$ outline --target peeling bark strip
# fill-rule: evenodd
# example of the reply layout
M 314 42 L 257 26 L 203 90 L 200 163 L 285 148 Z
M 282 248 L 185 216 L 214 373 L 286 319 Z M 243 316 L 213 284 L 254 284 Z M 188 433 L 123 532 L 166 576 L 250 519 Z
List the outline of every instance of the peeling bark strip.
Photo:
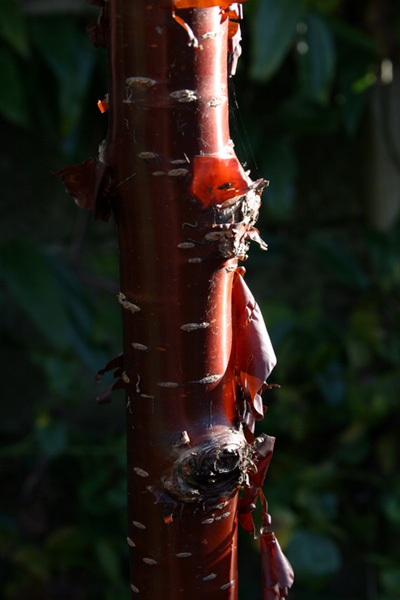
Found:
M 99 149 L 99 157 L 59 171 L 67 190 L 82 208 L 93 210 L 95 218 L 106 220 L 113 214 L 117 225 L 120 255 L 120 291 L 118 295 L 123 320 L 123 353 L 99 371 L 98 378 L 113 369 L 115 381 L 97 400 L 109 402 L 112 389 L 125 388 L 126 397 L 129 531 L 127 539 L 130 556 L 132 596 L 152 600 L 237 600 L 237 523 L 254 535 L 252 513 L 259 498 L 262 512 L 261 547 L 262 551 L 264 600 L 284 598 L 293 580 L 293 573 L 271 531 L 267 505 L 261 489 L 272 453 L 273 439 L 264 434 L 254 439 L 254 421 L 263 417 L 265 409 L 260 395 L 276 360 L 259 308 L 245 282 L 237 261 L 246 258 L 251 239 L 267 249 L 255 227 L 265 180 L 252 181 L 236 157 L 229 133 L 227 79 L 234 73 L 240 52 L 240 28 L 237 21 L 242 17 L 242 3 L 225 0 L 89 0 L 100 8 L 99 20 L 87 29 L 94 45 L 107 47 L 110 77 L 108 134 Z

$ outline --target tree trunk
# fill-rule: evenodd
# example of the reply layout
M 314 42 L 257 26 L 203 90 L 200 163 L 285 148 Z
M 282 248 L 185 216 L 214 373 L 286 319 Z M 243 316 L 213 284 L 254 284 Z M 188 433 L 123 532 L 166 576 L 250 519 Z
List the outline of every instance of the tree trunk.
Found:
M 253 182 L 238 163 L 229 134 L 227 82 L 228 68 L 234 72 L 240 36 L 236 19 L 241 16 L 240 4 L 211 0 L 162 0 L 94 0 L 102 9 L 97 23 L 88 29 L 95 44 L 107 46 L 110 78 L 108 135 L 100 148 L 100 157 L 60 172 L 69 191 L 84 208 L 94 208 L 96 217 L 107 219 L 112 211 L 117 225 L 120 255 L 120 300 L 123 323 L 123 354 L 99 373 L 115 368 L 116 385 L 126 390 L 128 466 L 128 506 L 132 596 L 157 600 L 219 598 L 224 600 L 237 598 L 237 555 L 238 489 L 247 487 L 239 503 L 239 517 L 247 530 L 254 531 L 251 516 L 272 452 L 273 439 L 265 435 L 253 440 L 254 420 L 264 415 L 260 393 L 276 360 L 258 307 L 243 280 L 243 270 L 238 269 L 238 259 L 245 259 L 250 238 L 264 245 L 253 226 L 257 217 L 264 180 Z M 266 599 L 284 597 L 293 575 L 268 528 L 266 505 L 263 501 L 265 562 L 274 554 L 280 575 L 265 574 Z

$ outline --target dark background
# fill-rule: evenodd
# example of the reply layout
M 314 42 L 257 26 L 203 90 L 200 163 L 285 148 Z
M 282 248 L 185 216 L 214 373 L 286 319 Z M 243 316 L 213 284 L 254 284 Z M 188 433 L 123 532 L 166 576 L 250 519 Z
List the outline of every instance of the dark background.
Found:
M 243 54 L 231 89 L 232 133 L 238 154 L 255 179 L 263 176 L 272 182 L 264 194 L 259 228 L 270 249 L 266 254 L 252 247 L 245 276 L 263 311 L 279 361 L 270 381 L 282 386 L 263 395 L 270 408 L 259 429 L 278 438 L 265 489 L 275 530 L 297 573 L 291 600 L 400 600 L 400 475 L 399 470 L 400 292 L 400 151 L 399 2 L 387 0 L 252 0 L 245 5 Z M 105 53 L 89 44 L 84 28 L 98 13 L 81 0 L 0 0 L 0 243 L 1 303 L 0 596 L 6 600 L 121 600 L 128 597 L 125 492 L 124 395 L 116 393 L 111 405 L 97 406 L 94 373 L 121 350 L 120 313 L 116 299 L 118 273 L 115 224 L 94 223 L 90 214 L 77 208 L 53 172 L 95 155 L 107 128 L 107 116 L 99 113 L 96 103 L 107 91 Z M 240 538 L 240 600 L 261 600 L 258 544 L 245 533 Z

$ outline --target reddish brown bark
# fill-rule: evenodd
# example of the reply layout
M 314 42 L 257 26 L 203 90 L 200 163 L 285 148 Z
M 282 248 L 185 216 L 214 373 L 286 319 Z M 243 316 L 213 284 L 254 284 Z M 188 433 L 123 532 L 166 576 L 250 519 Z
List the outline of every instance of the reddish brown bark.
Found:
M 131 558 L 131 594 L 153 600 L 218 598 L 232 600 L 237 597 L 237 515 L 238 489 L 247 485 L 249 501 L 241 500 L 241 519 L 246 529 L 252 530 L 251 514 L 269 462 L 272 440 L 265 436 L 253 441 L 254 419 L 264 416 L 260 392 L 276 360 L 258 307 L 237 269 L 238 259 L 245 259 L 250 237 L 262 244 L 254 227 L 264 181 L 252 182 L 237 160 L 229 134 L 227 85 L 228 63 L 233 70 L 237 55 L 238 26 L 228 18 L 240 16 L 239 4 L 210 0 L 154 0 L 114 0 L 104 3 L 98 23 L 89 29 L 95 45 L 107 45 L 110 75 L 108 136 L 101 146 L 99 159 L 60 172 L 69 190 L 84 208 L 94 208 L 97 217 L 108 219 L 111 209 L 118 228 L 123 329 L 123 355 L 107 367 L 116 369 L 117 385 L 125 387 L 127 404 L 129 546 Z M 284 594 L 290 573 L 283 583 L 263 577 Z M 254 476 L 255 462 L 260 466 L 258 480 Z

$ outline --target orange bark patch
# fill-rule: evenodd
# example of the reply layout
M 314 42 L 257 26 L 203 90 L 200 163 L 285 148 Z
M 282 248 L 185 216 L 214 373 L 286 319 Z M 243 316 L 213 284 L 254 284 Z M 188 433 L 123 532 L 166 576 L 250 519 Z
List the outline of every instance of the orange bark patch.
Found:
M 172 16 L 177 23 L 186 30 L 187 34 L 188 32 L 189 40 L 188 45 L 198 49 L 200 48 L 199 43 L 192 30 L 190 26 L 180 17 L 176 15 L 174 9 L 172 12 Z
M 225 158 L 221 158 L 213 156 L 198 156 L 194 157 L 193 172 L 192 194 L 207 208 L 222 203 L 229 199 L 246 193 L 249 189 L 250 181 L 236 157 Z
M 227 8 L 234 3 L 229 0 L 174 0 L 174 4 L 175 8 L 197 8 L 195 7 L 204 8 L 213 7 L 217 6 L 223 9 Z M 247 0 L 240 0 L 239 3 L 246 1 Z

